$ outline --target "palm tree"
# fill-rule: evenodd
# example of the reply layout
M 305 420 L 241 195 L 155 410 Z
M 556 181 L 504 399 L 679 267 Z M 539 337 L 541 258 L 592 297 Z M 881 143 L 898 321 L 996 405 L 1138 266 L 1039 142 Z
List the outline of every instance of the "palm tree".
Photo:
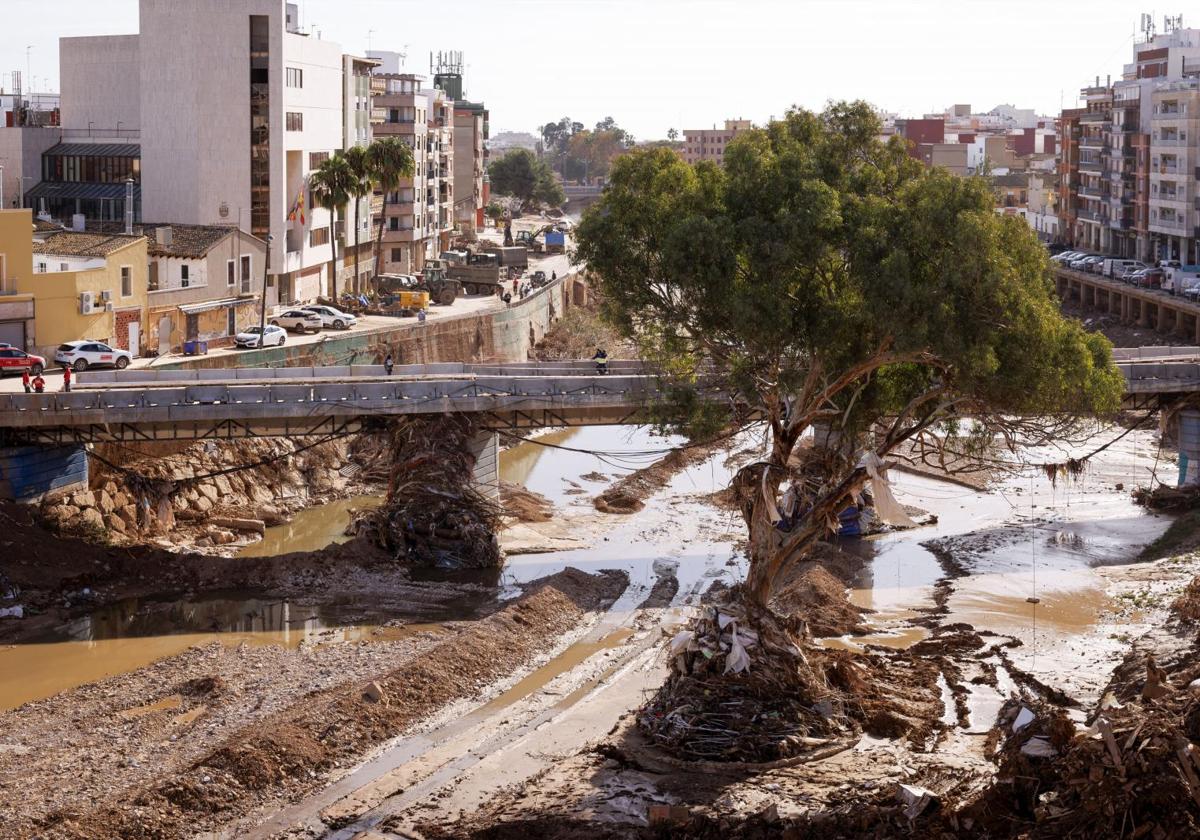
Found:
M 389 136 L 375 140 L 367 149 L 367 158 L 373 180 L 384 193 L 384 215 L 381 219 L 377 236 L 375 258 L 376 262 L 375 275 L 382 273 L 382 236 L 386 220 L 387 200 L 388 194 L 397 190 L 401 180 L 412 177 L 415 170 L 415 162 L 411 147 L 399 138 Z
M 349 200 L 354 184 L 354 176 L 344 156 L 339 152 L 324 161 L 310 178 L 310 187 L 314 197 L 319 205 L 330 211 L 330 243 L 332 248 L 330 293 L 335 305 L 337 301 L 337 246 L 335 232 L 338 209 L 343 208 Z
M 360 220 L 360 206 L 362 199 L 371 193 L 373 185 L 366 147 L 355 145 L 346 150 L 344 154 L 345 159 L 354 177 L 353 184 L 350 193 L 354 202 L 354 274 L 353 293 L 357 296 L 360 292 L 359 248 Z

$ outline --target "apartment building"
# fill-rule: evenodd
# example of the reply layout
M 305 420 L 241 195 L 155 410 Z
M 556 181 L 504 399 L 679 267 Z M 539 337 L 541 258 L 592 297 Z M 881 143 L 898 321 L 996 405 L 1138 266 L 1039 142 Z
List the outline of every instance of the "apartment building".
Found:
M 368 56 L 380 64 L 372 75 L 372 130 L 375 137 L 398 137 L 411 147 L 414 159 L 414 175 L 402 181 L 398 189 L 385 198 L 380 217 L 383 228 L 382 270 L 386 273 L 410 273 L 422 270 L 426 259 L 435 257 L 449 246 L 454 223 L 454 101 L 443 90 L 426 87 L 424 76 L 402 72 L 402 57 L 395 52 L 371 51 Z
M 719 129 L 715 126 L 711 129 L 684 129 L 684 143 L 681 153 L 688 164 L 695 164 L 703 160 L 710 160 L 722 165 L 726 148 L 739 132 L 751 129 L 753 123 L 749 120 L 739 119 L 735 120 L 725 120 L 723 129 Z
M 1068 245 L 1141 260 L 1178 259 L 1190 263 L 1200 260 L 1196 239 L 1197 226 L 1195 165 L 1200 164 L 1200 114 L 1197 99 L 1200 82 L 1200 29 L 1185 29 L 1170 20 L 1162 34 L 1149 34 L 1133 46 L 1132 62 L 1124 65 L 1120 78 L 1094 82 L 1080 91 L 1085 107 L 1064 110 L 1060 118 L 1059 199 L 1059 235 Z
M 193 0 L 184 4 L 167 0 L 140 0 L 140 32 L 135 35 L 64 38 L 60 41 L 63 123 L 68 128 L 90 124 L 139 132 L 142 215 L 146 218 L 184 224 L 237 226 L 262 239 L 270 237 L 268 295 L 282 303 L 312 300 L 330 289 L 329 266 L 332 254 L 328 211 L 313 205 L 307 184 L 311 173 L 324 159 L 363 132 L 356 111 L 346 107 L 344 56 L 338 44 L 302 35 L 296 27 L 296 6 L 277 0 Z
M 373 138 L 371 119 L 372 98 L 371 89 L 371 74 L 380 63 L 369 58 L 347 55 L 343 59 L 343 149 L 368 146 Z M 341 226 L 346 232 L 343 242 L 339 244 L 338 253 L 343 259 L 338 281 L 339 290 L 353 288 L 355 260 L 355 221 L 357 217 L 359 288 L 363 288 L 374 274 L 373 251 L 373 196 L 368 194 L 358 201 L 357 214 L 354 203 L 347 205 Z
M 489 122 L 487 109 L 481 104 L 458 99 L 454 107 L 454 188 L 455 202 L 454 221 L 458 228 L 475 231 L 482 230 L 485 222 L 484 211 L 490 197 L 487 179 Z

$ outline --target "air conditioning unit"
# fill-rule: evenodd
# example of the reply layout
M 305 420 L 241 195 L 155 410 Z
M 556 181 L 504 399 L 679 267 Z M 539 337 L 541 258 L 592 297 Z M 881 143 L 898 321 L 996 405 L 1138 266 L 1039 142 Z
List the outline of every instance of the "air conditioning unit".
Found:
M 111 290 L 105 290 L 101 292 L 101 300 L 106 302 L 112 300 L 112 294 Z
M 90 291 L 85 291 L 80 293 L 80 313 L 84 315 L 88 315 L 93 313 L 95 301 L 94 292 Z
M 104 303 L 104 312 L 114 312 L 114 305 L 111 301 Z

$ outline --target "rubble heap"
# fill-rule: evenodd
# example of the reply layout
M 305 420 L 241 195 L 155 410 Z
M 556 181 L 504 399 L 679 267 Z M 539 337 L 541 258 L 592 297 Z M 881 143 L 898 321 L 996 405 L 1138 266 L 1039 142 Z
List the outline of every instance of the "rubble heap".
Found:
M 494 534 L 499 524 L 499 507 L 472 487 L 475 459 L 467 446 L 476 429 L 465 415 L 432 415 L 407 419 L 393 424 L 390 445 L 392 459 L 386 499 L 381 507 L 366 514 L 357 524 L 358 533 L 364 534 L 401 561 L 416 566 L 452 569 L 497 568 L 503 560 Z
M 1112 703 L 1101 711 L 1090 726 L 1072 721 L 1061 709 L 1040 701 L 1011 700 L 1002 708 L 993 737 L 997 743 L 998 781 L 967 811 L 980 825 L 1012 825 L 1013 819 L 1033 825 L 1020 836 L 1091 838 L 1126 837 L 1167 838 L 1200 836 L 1200 696 L 1190 688 L 1174 688 L 1151 660 L 1140 698 L 1123 706 Z

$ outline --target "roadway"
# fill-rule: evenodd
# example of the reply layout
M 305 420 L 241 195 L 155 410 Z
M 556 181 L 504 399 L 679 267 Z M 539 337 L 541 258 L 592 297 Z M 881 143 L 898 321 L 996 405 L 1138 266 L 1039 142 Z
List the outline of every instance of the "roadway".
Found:
M 323 342 L 331 336 L 337 337 L 349 332 L 370 334 L 390 331 L 401 325 L 412 324 L 416 319 L 388 316 L 361 316 L 358 325 L 348 331 L 325 330 L 304 334 L 288 333 L 287 346 L 303 346 Z M 489 312 L 504 308 L 504 302 L 496 295 L 461 296 L 451 307 L 431 306 L 426 316 L 429 322 Z M 542 270 L 548 275 L 556 272 L 560 278 L 571 270 L 570 259 L 565 254 L 537 257 L 531 254 L 529 271 Z M 149 369 L 190 358 L 180 353 L 171 353 L 161 356 L 135 359 L 128 370 Z M 62 389 L 61 370 L 53 365 L 53 359 L 47 359 L 50 364 L 44 376 L 47 382 L 47 390 L 54 393 Z M 0 376 L 0 393 L 21 393 L 23 389 L 20 375 Z M 234 357 L 246 352 L 233 347 L 209 349 L 208 358 Z M 91 377 L 90 371 L 76 376 L 76 385 L 85 385 Z

